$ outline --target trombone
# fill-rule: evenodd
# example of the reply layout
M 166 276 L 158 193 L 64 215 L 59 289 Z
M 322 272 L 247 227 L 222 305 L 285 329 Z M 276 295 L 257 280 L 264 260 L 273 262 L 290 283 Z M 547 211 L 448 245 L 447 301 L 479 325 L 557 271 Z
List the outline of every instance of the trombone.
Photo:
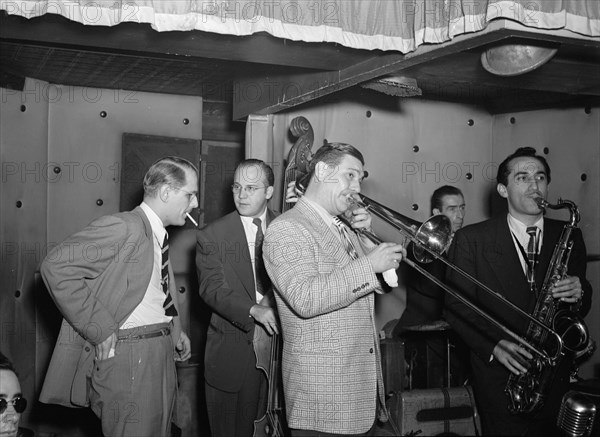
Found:
M 413 254 L 416 260 L 423 263 L 431 262 L 435 259 L 440 261 L 506 305 L 534 323 L 554 337 L 557 343 L 556 353 L 551 356 L 546 352 L 540 350 L 497 320 L 456 291 L 441 281 L 412 260 L 403 257 L 402 260 L 444 290 L 506 333 L 522 345 L 539 356 L 550 365 L 554 365 L 562 353 L 563 341 L 558 333 L 511 302 L 499 293 L 494 291 L 471 275 L 453 264 L 441 256 L 448 248 L 451 242 L 451 224 L 449 218 L 443 215 L 435 215 L 422 224 L 386 207 L 364 195 L 357 193 L 357 197 L 351 197 L 350 202 L 353 207 L 365 208 L 403 234 L 413 243 Z M 364 229 L 352 229 L 356 232 L 363 235 L 374 243 L 380 245 L 383 241 L 374 233 Z M 343 214 L 339 217 L 350 227 L 352 226 Z

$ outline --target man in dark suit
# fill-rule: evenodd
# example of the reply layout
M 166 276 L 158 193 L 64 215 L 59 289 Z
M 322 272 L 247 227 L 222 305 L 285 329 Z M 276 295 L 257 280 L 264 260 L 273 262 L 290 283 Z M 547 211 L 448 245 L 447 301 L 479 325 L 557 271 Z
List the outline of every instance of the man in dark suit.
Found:
M 254 421 L 263 414 L 266 403 L 266 375 L 256 367 L 256 360 L 253 343 L 257 323 L 271 335 L 278 332 L 278 324 L 271 286 L 262 261 L 262 239 L 267 227 L 276 214 L 266 206 L 273 193 L 274 177 L 272 169 L 262 161 L 255 159 L 248 159 L 239 164 L 235 172 L 232 188 L 236 210 L 214 222 L 198 232 L 196 262 L 199 280 L 199 292 L 201 297 L 213 311 L 207 335 L 205 362 L 206 401 L 212 437 L 252 436 Z
M 412 269 L 407 269 L 408 274 L 407 285 L 406 308 L 399 320 L 396 329 L 400 330 L 412 326 L 432 323 L 438 321 L 442 318 L 442 314 L 445 292 L 425 276 Z M 465 214 L 465 200 L 461 190 L 448 184 L 435 190 L 431 197 L 431 215 L 443 214 L 450 220 L 453 234 L 462 227 Z M 446 267 L 443 262 L 436 260 L 421 266 L 439 280 L 444 280 Z M 412 252 L 409 251 L 409 258 Z
M 42 262 L 40 270 L 49 291 L 64 318 L 59 336 L 40 396 L 40 401 L 72 407 L 90 406 L 101 420 L 103 433 L 107 436 L 169 436 L 177 386 L 175 361 L 187 360 L 191 355 L 189 338 L 181 329 L 176 288 L 173 274 L 168 258 L 167 225 L 184 225 L 188 212 L 197 206 L 198 175 L 196 167 L 188 161 L 177 157 L 166 157 L 153 164 L 143 178 L 144 196 L 142 204 L 131 211 L 101 217 L 54 248 Z
M 550 169 L 544 157 L 536 155 L 535 149 L 527 147 L 519 149 L 503 161 L 498 168 L 497 189 L 499 195 L 507 200 L 508 213 L 475 225 L 468 226 L 456 232 L 449 255 L 450 261 L 528 313 L 532 313 L 556 244 L 566 223 L 546 218 L 535 199 L 546 199 L 550 177 Z M 470 348 L 474 391 L 482 422 L 484 435 L 551 435 L 557 433 L 556 420 L 562 396 L 568 388 L 572 357 L 568 354 L 559 364 L 551 381 L 543 408 L 532 415 L 510 414 L 509 399 L 504 391 L 511 374 L 521 375 L 528 371 L 528 364 L 533 355 L 505 332 L 451 296 L 446 297 L 446 318 Z M 566 276 L 549 288 L 557 306 L 569 306 L 581 316 L 586 314 L 591 304 L 591 287 L 586 278 L 586 249 L 580 229 L 574 229 L 570 239 L 573 243 Z M 483 310 L 514 332 L 524 337 L 530 323 L 527 319 L 453 270 L 448 270 L 448 281 Z
M 448 386 L 461 386 L 467 378 L 468 368 L 464 344 L 448 327 L 442 316 L 446 292 L 423 274 L 405 265 L 404 267 L 406 286 L 406 307 L 394 329 L 394 337 L 402 337 L 405 341 L 405 356 L 410 358 L 411 370 L 409 388 L 434 388 Z M 433 191 L 430 202 L 432 215 L 445 215 L 450 221 L 452 235 L 463 226 L 466 207 L 463 192 L 458 188 L 447 184 Z M 446 265 L 440 260 L 434 260 L 420 266 L 440 281 L 445 281 Z M 410 249 L 408 253 L 409 259 L 414 256 Z M 452 344 L 453 348 L 448 349 L 448 340 Z

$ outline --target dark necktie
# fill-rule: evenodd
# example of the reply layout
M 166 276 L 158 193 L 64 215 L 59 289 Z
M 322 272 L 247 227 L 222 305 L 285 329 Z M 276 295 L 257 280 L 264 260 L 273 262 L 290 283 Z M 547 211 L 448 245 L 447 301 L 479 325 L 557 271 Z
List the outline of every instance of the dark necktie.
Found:
M 537 231 L 537 227 L 533 226 L 531 227 L 527 227 L 526 231 L 529 235 L 529 239 L 527 247 L 527 278 L 531 291 L 536 291 L 535 276 L 535 268 L 537 260 L 537 244 L 536 239 Z
M 166 296 L 163 306 L 165 310 L 165 314 L 168 316 L 177 316 L 177 311 L 174 304 L 172 297 L 169 290 L 169 257 L 168 252 L 169 248 L 168 241 L 168 237 L 166 233 L 165 235 L 162 247 L 161 279 L 162 288 Z
M 350 238 L 347 227 L 344 225 L 338 217 L 334 217 L 333 222 L 340 235 L 342 243 L 343 243 L 346 250 L 352 259 L 358 259 L 358 254 Z
M 264 264 L 262 253 L 262 248 L 264 237 L 262 229 L 262 221 L 258 218 L 253 218 L 253 224 L 257 226 L 257 230 L 255 238 L 255 243 L 254 247 L 255 253 L 254 263 L 256 282 L 256 290 L 263 296 L 270 285 L 270 283 Z

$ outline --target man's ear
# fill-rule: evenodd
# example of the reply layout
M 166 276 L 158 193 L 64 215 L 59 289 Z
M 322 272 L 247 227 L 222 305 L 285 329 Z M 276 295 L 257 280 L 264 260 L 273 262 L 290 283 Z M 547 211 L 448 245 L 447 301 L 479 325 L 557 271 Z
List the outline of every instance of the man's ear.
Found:
M 166 203 L 168 200 L 170 194 L 171 188 L 167 184 L 163 185 L 159 188 L 158 196 L 162 201 Z
M 437 208 L 433 208 L 432 211 L 433 215 L 436 215 L 441 214 L 441 211 Z
M 274 187 L 272 186 L 268 186 L 266 192 L 266 199 L 268 200 L 272 198 L 274 190 Z
M 507 190 L 506 186 L 502 184 L 498 183 L 500 184 L 497 184 L 497 190 L 500 196 L 504 198 L 506 198 L 508 197 Z
M 329 172 L 329 168 L 328 164 L 322 161 L 319 161 L 316 165 L 314 174 L 316 180 L 321 182 L 327 179 Z

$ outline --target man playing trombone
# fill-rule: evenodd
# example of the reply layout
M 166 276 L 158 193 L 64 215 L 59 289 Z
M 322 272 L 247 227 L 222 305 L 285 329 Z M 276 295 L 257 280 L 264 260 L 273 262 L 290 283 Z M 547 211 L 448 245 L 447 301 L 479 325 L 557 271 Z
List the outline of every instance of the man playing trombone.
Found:
M 507 200 L 508 213 L 462 229 L 456 233 L 449 254 L 449 262 L 476 278 L 480 283 L 475 283 L 454 269 L 447 271 L 448 282 L 479 308 L 504 324 L 509 329 L 522 335 L 528 343 L 548 335 L 543 328 L 512 309 L 493 294 L 485 291 L 483 284 L 537 320 L 544 314 L 555 310 L 553 306 L 568 308 L 573 319 L 584 316 L 589 310 L 591 303 L 591 285 L 586 279 L 586 249 L 580 230 L 566 223 L 543 217 L 550 178 L 550 169 L 544 157 L 537 155 L 534 148 L 526 147 L 519 149 L 500 164 L 497 177 L 497 192 Z M 521 344 L 503 330 L 453 296 L 446 296 L 446 319 L 470 348 L 474 390 L 478 408 L 481 415 L 484 435 L 551 435 L 557 433 L 556 420 L 562 397 L 568 387 L 574 354 L 567 352 L 552 364 L 531 348 Z M 564 261 L 566 273 L 562 279 L 545 280 L 547 271 L 561 272 L 562 265 L 551 265 L 554 250 L 573 243 L 570 255 Z M 524 383 L 530 377 L 537 388 L 530 393 Z M 573 225 L 578 219 L 578 212 L 571 211 Z M 535 369 L 534 363 L 543 363 L 541 372 Z M 547 287 L 549 297 L 545 300 L 543 292 Z M 545 345 L 540 343 L 536 349 L 542 349 Z
M 364 176 L 364 160 L 361 153 L 351 145 L 339 143 L 327 143 L 314 154 L 309 167 L 309 181 L 304 194 L 294 207 L 273 221 L 266 233 L 263 253 L 266 267 L 276 289 L 275 297 L 283 331 L 282 371 L 287 420 L 293 436 L 322 436 L 343 434 L 362 435 L 373 429 L 378 407 L 383 412 L 385 404 L 378 338 L 374 317 L 374 292 L 382 290 L 376 274 L 397 267 L 405 252 L 400 244 L 386 243 L 368 247 L 336 217 L 349 209 L 354 195 L 360 192 L 360 183 Z M 371 217 L 363 207 L 352 211 L 353 228 L 370 229 Z

